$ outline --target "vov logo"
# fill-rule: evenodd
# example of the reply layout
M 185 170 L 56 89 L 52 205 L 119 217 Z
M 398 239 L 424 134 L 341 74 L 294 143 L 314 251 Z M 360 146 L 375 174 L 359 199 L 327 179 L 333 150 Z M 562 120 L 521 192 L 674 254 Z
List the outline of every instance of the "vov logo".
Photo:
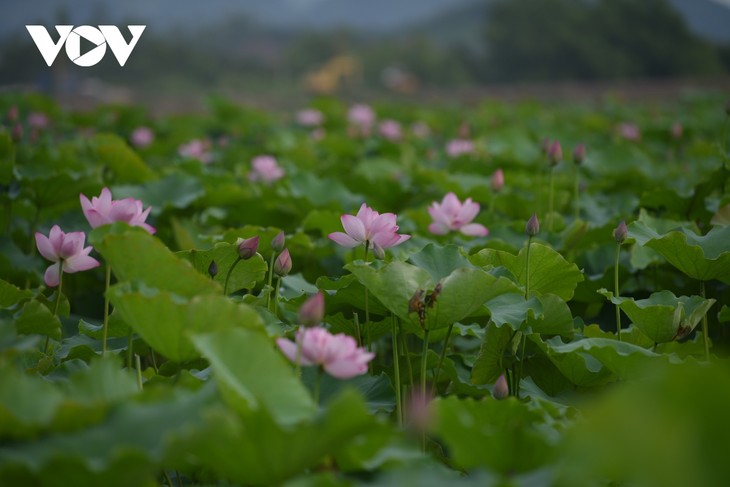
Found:
M 59 40 L 54 43 L 46 28 L 41 25 L 25 25 L 48 67 L 52 65 L 64 44 L 67 55 L 72 62 L 79 66 L 86 67 L 94 66 L 103 59 L 108 45 L 121 67 L 125 64 L 146 26 L 142 25 L 129 25 L 128 29 L 133 36 L 128 44 L 118 28 L 112 25 L 99 25 L 98 28 L 88 25 L 83 25 L 76 27 L 69 25 L 56 25 L 55 28 L 59 35 Z M 82 38 L 96 46 L 81 54 L 81 42 Z

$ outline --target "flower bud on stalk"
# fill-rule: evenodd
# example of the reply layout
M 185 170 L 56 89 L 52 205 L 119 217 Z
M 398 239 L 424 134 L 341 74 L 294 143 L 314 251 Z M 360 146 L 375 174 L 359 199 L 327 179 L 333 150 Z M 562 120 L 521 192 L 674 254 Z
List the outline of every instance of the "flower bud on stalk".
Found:
M 573 152 L 573 160 L 576 165 L 580 165 L 584 161 L 586 154 L 586 148 L 584 144 L 580 142 L 575 148 Z
M 321 323 L 324 317 L 324 296 L 322 292 L 317 292 L 317 293 L 305 301 L 299 309 L 298 312 L 298 320 L 301 325 L 307 327 L 317 326 Z
M 284 277 L 288 275 L 292 268 L 292 261 L 288 249 L 284 249 L 282 253 L 276 258 L 274 265 L 274 272 L 277 276 Z
M 533 214 L 528 221 L 525 228 L 525 233 L 530 237 L 534 236 L 538 234 L 540 229 L 539 221 L 536 213 Z
M 499 400 L 507 398 L 509 394 L 509 389 L 505 375 L 506 374 L 501 374 L 495 383 L 492 390 L 492 394 L 494 398 Z
M 285 245 L 285 234 L 282 230 L 271 240 L 271 246 L 274 252 L 280 252 L 284 249 Z
M 625 221 L 621 221 L 619 225 L 613 230 L 613 235 L 615 239 L 618 244 L 622 244 L 626 239 L 628 235 L 628 230 Z
M 562 159 L 562 149 L 559 141 L 555 140 L 550 147 L 548 151 L 548 155 L 550 162 L 551 166 L 556 166 Z
M 503 188 L 505 183 L 503 170 L 499 167 L 493 174 L 491 180 L 491 185 L 494 192 L 499 192 Z
M 259 244 L 259 236 L 255 236 L 250 238 L 242 240 L 238 246 L 238 252 L 240 259 L 247 260 L 254 256 L 257 252 Z

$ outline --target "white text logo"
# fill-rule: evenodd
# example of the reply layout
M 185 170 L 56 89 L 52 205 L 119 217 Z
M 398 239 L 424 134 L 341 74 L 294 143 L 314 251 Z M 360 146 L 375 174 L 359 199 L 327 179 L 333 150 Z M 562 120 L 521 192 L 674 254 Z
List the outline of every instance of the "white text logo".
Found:
M 64 44 L 67 55 L 72 62 L 79 66 L 86 67 L 94 66 L 105 56 L 107 44 L 121 66 L 125 64 L 146 26 L 142 25 L 129 25 L 128 29 L 132 36 L 131 42 L 127 43 L 118 28 L 112 25 L 99 25 L 98 28 L 87 25 L 75 27 L 71 25 L 56 25 L 55 28 L 59 36 L 59 40 L 54 42 L 45 27 L 40 25 L 27 25 L 26 27 L 48 66 L 51 66 Z M 81 54 L 81 38 L 95 46 Z

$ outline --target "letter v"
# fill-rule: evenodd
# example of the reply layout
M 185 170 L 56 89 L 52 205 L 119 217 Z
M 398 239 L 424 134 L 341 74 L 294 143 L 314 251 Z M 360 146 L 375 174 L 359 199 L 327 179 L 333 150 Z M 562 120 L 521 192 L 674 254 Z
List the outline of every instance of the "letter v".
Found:
M 117 27 L 112 25 L 99 25 L 99 30 L 101 31 L 113 53 L 121 66 L 123 67 L 146 27 L 145 25 L 129 25 L 128 28 L 133 37 L 128 45 Z
M 54 43 L 45 27 L 41 25 L 26 25 L 26 27 L 48 66 L 51 66 L 73 28 L 73 25 L 56 25 L 55 27 L 60 37 L 58 42 Z

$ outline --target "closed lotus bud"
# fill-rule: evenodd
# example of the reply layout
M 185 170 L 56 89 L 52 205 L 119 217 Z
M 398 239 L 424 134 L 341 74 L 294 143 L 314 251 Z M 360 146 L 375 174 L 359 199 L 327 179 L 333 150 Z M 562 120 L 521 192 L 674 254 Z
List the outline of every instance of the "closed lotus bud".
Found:
M 509 389 L 505 375 L 501 374 L 495 383 L 492 390 L 492 394 L 494 398 L 499 400 L 507 398 L 509 395 Z
M 528 221 L 525 228 L 525 231 L 528 236 L 536 236 L 539 232 L 539 221 L 536 213 L 533 214 Z
M 677 121 L 678 122 L 674 122 L 672 126 L 670 131 L 673 138 L 675 139 L 679 139 L 682 137 L 683 133 L 683 127 L 681 123 Z
M 556 166 L 562 159 L 562 149 L 559 141 L 555 140 L 551 145 L 548 152 L 549 161 L 552 166 Z
M 242 240 L 238 246 L 238 253 L 240 258 L 244 260 L 248 260 L 255 255 L 258 249 L 259 243 L 259 236 L 255 236 L 250 238 Z
M 274 273 L 281 277 L 284 277 L 288 275 L 292 268 L 292 263 L 290 255 L 288 249 L 284 249 L 282 253 L 277 257 L 274 263 Z
M 498 168 L 492 176 L 491 181 L 491 185 L 494 192 L 499 192 L 503 188 L 504 184 L 504 174 L 502 169 Z
M 573 152 L 573 160 L 576 165 L 580 165 L 584 161 L 586 154 L 586 148 L 584 144 L 580 142 L 575 148 Z
M 23 135 L 23 128 L 21 124 L 15 124 L 12 129 L 11 133 L 11 137 L 13 141 L 17 142 L 21 140 Z
M 615 239 L 618 244 L 622 244 L 626 239 L 628 235 L 628 230 L 625 221 L 621 221 L 619 225 L 613 230 L 613 235 Z
M 217 264 L 215 260 L 212 260 L 208 268 L 208 272 L 211 278 L 215 278 L 215 277 L 218 273 L 218 268 Z
M 322 292 L 318 292 L 313 296 L 306 300 L 299 309 L 298 312 L 299 323 L 306 327 L 310 327 L 318 325 L 321 323 L 324 317 L 324 296 Z
M 8 110 L 7 114 L 7 118 L 9 122 L 14 122 L 18 121 L 19 117 L 19 111 L 17 106 L 13 106 Z
M 285 245 L 285 234 L 282 230 L 271 240 L 271 246 L 274 252 L 280 252 L 284 249 Z

